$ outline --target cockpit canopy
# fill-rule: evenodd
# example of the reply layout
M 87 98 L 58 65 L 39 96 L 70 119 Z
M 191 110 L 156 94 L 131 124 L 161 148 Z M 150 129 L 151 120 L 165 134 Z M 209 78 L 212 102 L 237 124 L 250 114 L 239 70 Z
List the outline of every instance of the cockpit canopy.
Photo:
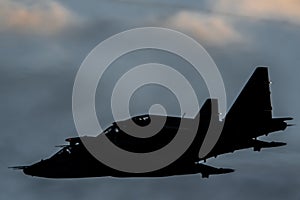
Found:
M 137 116 L 132 118 L 132 119 L 137 125 L 142 126 L 146 126 L 150 124 L 151 120 L 150 116 L 148 115 L 140 115 L 142 116 Z

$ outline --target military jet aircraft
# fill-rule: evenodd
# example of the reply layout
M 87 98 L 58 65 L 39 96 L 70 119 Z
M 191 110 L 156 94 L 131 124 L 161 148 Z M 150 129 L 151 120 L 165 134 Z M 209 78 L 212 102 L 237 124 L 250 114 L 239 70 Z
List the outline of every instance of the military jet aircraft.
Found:
M 219 124 L 218 111 L 213 111 L 212 106 L 218 103 L 216 99 L 207 99 L 197 115 L 201 118 L 195 138 L 187 150 L 175 161 L 164 168 L 149 172 L 141 173 L 132 173 L 120 171 L 112 168 L 98 161 L 86 148 L 82 141 L 82 139 L 94 141 L 100 136 L 94 137 L 87 136 L 70 138 L 65 140 L 70 143 L 62 147 L 62 149 L 53 156 L 49 158 L 28 166 L 24 166 L 14 167 L 14 169 L 22 169 L 25 174 L 33 176 L 52 178 L 76 178 L 109 176 L 114 177 L 161 177 L 177 175 L 196 174 L 201 173 L 203 178 L 207 178 L 211 175 L 216 174 L 223 174 L 233 172 L 233 169 L 211 167 L 202 163 L 209 158 L 243 149 L 251 148 L 255 151 L 259 151 L 263 148 L 268 148 L 286 145 L 286 143 L 280 142 L 271 142 L 261 141 L 257 139 L 260 136 L 267 135 L 272 132 L 284 130 L 289 126 L 285 121 L 293 119 L 289 117 L 279 118 L 273 118 L 270 95 L 270 84 L 267 67 L 257 67 L 247 83 L 226 115 L 223 128 L 220 136 L 216 144 L 210 152 L 205 157 L 199 157 L 199 150 L 204 140 L 209 125 L 211 120 L 216 120 Z M 123 132 L 120 126 L 127 123 L 127 120 L 118 123 L 114 123 L 102 133 L 113 143 L 123 149 L 132 152 L 141 153 L 154 151 L 161 148 L 172 140 L 176 134 L 181 121 L 190 121 L 195 119 L 167 116 L 166 121 L 163 127 L 156 135 L 146 138 L 137 138 Z M 158 115 L 142 115 L 131 118 L 138 126 L 146 126 L 154 119 L 159 119 L 163 117 Z

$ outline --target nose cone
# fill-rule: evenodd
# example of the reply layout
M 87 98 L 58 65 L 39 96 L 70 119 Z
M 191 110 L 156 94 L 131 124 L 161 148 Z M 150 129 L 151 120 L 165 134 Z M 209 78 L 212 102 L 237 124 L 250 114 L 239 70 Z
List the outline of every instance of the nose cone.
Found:
M 28 166 L 24 168 L 23 171 L 26 175 L 29 175 L 34 176 L 33 173 L 34 175 L 34 170 L 32 170 L 32 166 Z
M 53 174 L 53 170 L 52 172 L 51 167 L 48 166 L 48 162 L 42 160 L 41 162 L 36 163 L 32 165 L 26 166 L 22 166 L 8 167 L 17 170 L 23 170 L 24 174 L 32 176 L 35 176 L 48 178 L 52 178 Z
M 35 176 L 39 176 L 40 174 L 41 168 L 39 163 L 37 163 L 30 166 L 26 166 L 28 167 L 23 168 L 23 172 L 27 175 Z
M 23 171 L 26 175 L 42 177 L 47 177 L 49 172 L 49 169 L 47 167 L 47 163 L 44 162 L 46 161 L 42 161 L 37 163 L 36 163 L 32 165 L 24 167 L 23 170 Z
M 73 177 L 73 176 L 72 172 L 67 170 L 69 168 L 67 168 L 59 163 L 53 163 L 53 161 L 51 160 L 46 159 L 29 166 L 22 168 L 24 173 L 24 174 L 32 176 L 47 178 L 69 178 Z
M 23 172 L 27 175 L 31 175 L 30 169 L 29 171 L 28 168 L 30 167 L 27 167 L 23 169 Z

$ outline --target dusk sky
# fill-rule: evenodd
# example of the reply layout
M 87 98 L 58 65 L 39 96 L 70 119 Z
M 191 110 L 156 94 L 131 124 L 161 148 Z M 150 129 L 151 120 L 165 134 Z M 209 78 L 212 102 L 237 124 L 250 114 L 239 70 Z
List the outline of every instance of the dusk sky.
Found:
M 0 121 L 0 145 L 0 199 L 150 199 L 208 199 L 300 199 L 300 138 L 299 134 L 300 92 L 299 78 L 300 72 L 300 1 L 296 0 L 197 0 L 180 1 L 176 0 L 148 0 L 80 1 L 76 0 L 54 1 L 25 0 L 21 1 L 7 0 L 0 0 Z M 296 125 L 283 132 L 279 132 L 261 138 L 266 141 L 279 141 L 286 142 L 287 146 L 263 150 L 259 153 L 249 149 L 209 159 L 206 163 L 211 166 L 232 168 L 237 171 L 226 175 L 212 176 L 208 179 L 202 179 L 200 174 L 166 178 L 136 179 L 98 178 L 63 180 L 46 179 L 26 176 L 22 172 L 8 169 L 9 166 L 28 165 L 52 155 L 59 150 L 54 146 L 64 144 L 65 138 L 77 136 L 72 114 L 72 91 L 76 73 L 84 59 L 92 49 L 102 41 L 115 34 L 129 29 L 148 26 L 163 27 L 173 29 L 186 34 L 202 44 L 215 62 L 223 78 L 227 95 L 227 106 L 230 107 L 256 66 L 269 66 L 273 112 L 274 117 L 283 117 L 292 116 Z M 191 78 L 191 82 L 197 94 L 200 107 L 208 96 L 206 88 L 203 81 L 196 80 L 187 63 L 172 54 L 165 52 L 149 50 L 133 53 L 116 61 L 98 86 L 96 100 L 97 113 L 101 118 L 101 124 L 106 127 L 113 122 L 109 108 L 110 91 L 123 70 L 143 63 L 156 62 L 172 66 Z M 134 115 L 147 112 L 149 107 L 154 102 L 160 101 L 172 115 L 177 113 L 177 103 L 170 94 L 160 88 L 153 87 L 142 90 L 134 96 L 130 109 Z

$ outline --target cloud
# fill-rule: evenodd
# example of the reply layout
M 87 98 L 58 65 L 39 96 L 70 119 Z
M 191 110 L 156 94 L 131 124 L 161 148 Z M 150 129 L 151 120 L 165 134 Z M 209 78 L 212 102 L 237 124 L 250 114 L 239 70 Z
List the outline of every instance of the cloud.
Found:
M 275 0 L 271 1 L 267 0 L 220 0 L 215 2 L 213 6 L 216 11 L 232 13 L 244 16 L 252 17 L 258 19 L 277 20 L 282 21 L 286 21 L 300 25 L 300 0 Z
M 52 34 L 62 30 L 71 23 L 74 22 L 77 17 L 69 10 L 59 3 L 54 1 L 33 1 L 34 3 L 19 2 L 7 0 L 0 0 L 0 30 L 13 30 L 18 32 L 22 32 L 44 34 Z
M 184 32 L 188 32 L 199 39 L 210 43 L 216 45 L 220 45 L 238 41 L 240 41 L 242 37 L 232 24 L 228 22 L 224 18 L 217 16 L 207 15 L 201 14 L 197 12 L 187 11 L 181 11 L 170 17 L 165 21 L 164 25 L 169 26 L 172 28 L 178 29 Z

